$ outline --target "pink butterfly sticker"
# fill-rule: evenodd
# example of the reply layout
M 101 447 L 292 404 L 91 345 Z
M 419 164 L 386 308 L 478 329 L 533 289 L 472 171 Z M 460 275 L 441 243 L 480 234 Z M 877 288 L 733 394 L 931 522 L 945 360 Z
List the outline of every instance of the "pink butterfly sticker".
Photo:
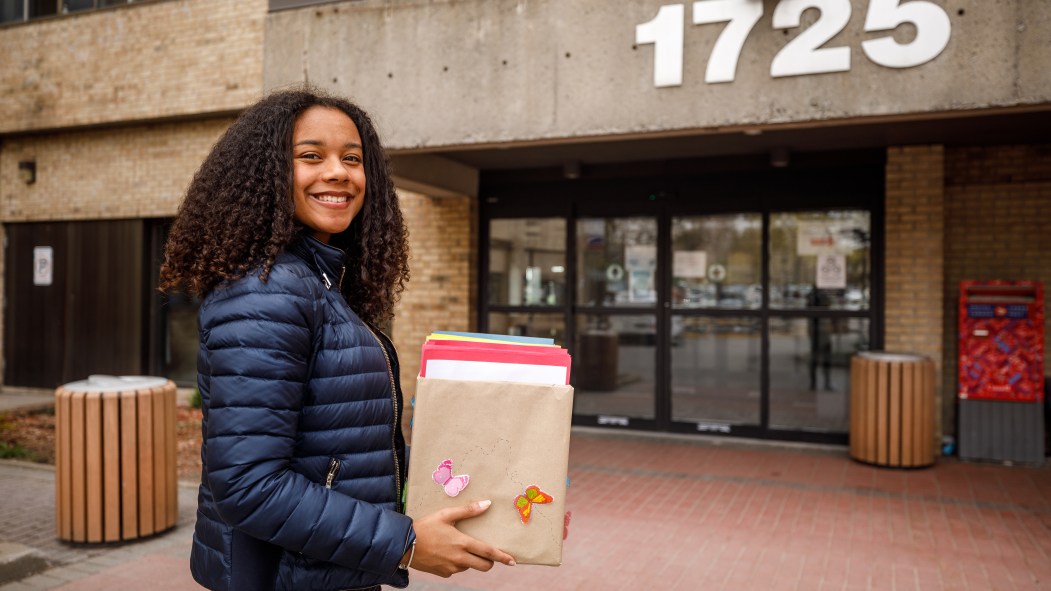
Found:
M 443 487 L 446 494 L 451 497 L 457 496 L 468 484 L 470 479 L 469 475 L 452 475 L 452 468 L 453 464 L 451 459 L 445 459 L 432 474 L 433 481 Z

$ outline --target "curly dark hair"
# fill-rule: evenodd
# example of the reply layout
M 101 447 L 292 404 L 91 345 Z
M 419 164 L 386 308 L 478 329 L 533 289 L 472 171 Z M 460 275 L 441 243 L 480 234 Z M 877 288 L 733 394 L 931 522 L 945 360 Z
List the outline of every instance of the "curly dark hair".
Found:
M 165 249 L 165 259 L 160 270 L 160 290 L 179 290 L 202 298 L 228 280 L 245 276 L 252 269 L 261 268 L 260 279 L 265 282 L 278 254 L 306 230 L 294 217 L 292 140 L 295 121 L 308 108 L 318 106 L 338 109 L 351 117 L 362 139 L 367 183 L 363 208 L 346 231 L 332 236 L 330 244 L 344 250 L 348 273 L 341 289 L 349 304 L 361 318 L 376 325 L 392 317 L 392 309 L 409 278 L 407 233 L 393 182 L 389 158 L 367 113 L 349 101 L 314 88 L 305 86 L 275 91 L 244 111 L 219 139 L 194 176 L 171 229 Z

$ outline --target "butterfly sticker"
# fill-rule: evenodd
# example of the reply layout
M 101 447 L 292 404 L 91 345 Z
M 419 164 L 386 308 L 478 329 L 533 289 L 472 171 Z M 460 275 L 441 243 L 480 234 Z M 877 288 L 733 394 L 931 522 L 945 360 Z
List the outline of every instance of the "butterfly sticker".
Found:
M 518 495 L 514 501 L 516 507 L 521 517 L 522 523 L 527 524 L 529 523 L 532 507 L 535 504 L 547 504 L 552 502 L 553 498 L 551 495 L 540 490 L 538 486 L 533 485 L 528 487 L 522 495 Z
M 452 475 L 452 468 L 453 464 L 451 459 L 445 459 L 432 474 L 434 482 L 443 487 L 446 494 L 450 497 L 456 497 L 468 484 L 470 479 L 469 475 Z

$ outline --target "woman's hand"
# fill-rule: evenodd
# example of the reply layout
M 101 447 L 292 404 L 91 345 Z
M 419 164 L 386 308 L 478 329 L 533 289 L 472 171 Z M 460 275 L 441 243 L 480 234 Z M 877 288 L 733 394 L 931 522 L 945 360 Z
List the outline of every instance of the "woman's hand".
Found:
M 410 566 L 412 568 L 444 577 L 472 568 L 481 571 L 488 571 L 496 561 L 511 566 L 515 565 L 514 559 L 508 554 L 461 532 L 454 527 L 457 522 L 477 516 L 489 508 L 491 501 L 486 500 L 459 507 L 444 509 L 412 522 L 416 537 L 415 553 Z

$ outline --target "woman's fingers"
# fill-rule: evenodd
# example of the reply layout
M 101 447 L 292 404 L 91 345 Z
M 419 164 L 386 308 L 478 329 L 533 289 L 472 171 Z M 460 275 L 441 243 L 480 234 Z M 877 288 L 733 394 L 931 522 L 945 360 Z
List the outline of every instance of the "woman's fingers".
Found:
M 454 527 L 457 522 L 477 516 L 485 512 L 491 505 L 491 501 L 485 500 L 445 509 L 415 521 L 414 526 L 417 542 L 413 567 L 428 572 L 446 577 L 470 568 L 482 571 L 489 571 L 496 561 L 511 566 L 516 564 L 512 556 L 490 545 L 465 534 Z
M 464 536 L 469 540 L 465 548 L 470 554 L 480 557 L 488 562 L 488 567 L 479 570 L 490 570 L 494 561 L 511 566 L 516 564 L 514 558 L 510 555 L 474 538 Z M 445 517 L 449 519 L 449 524 L 454 525 L 459 521 L 477 516 L 485 512 L 491 505 L 491 500 L 484 500 L 458 507 L 447 509 Z M 477 568 L 473 564 L 471 568 Z
M 470 537 L 466 549 L 469 553 L 487 560 L 491 563 L 498 562 L 513 567 L 516 563 L 512 556 L 490 545 Z
M 491 505 L 491 500 L 485 500 L 469 503 L 466 505 L 449 508 L 439 511 L 442 519 L 453 525 L 462 520 L 468 519 L 479 515 L 485 512 Z

